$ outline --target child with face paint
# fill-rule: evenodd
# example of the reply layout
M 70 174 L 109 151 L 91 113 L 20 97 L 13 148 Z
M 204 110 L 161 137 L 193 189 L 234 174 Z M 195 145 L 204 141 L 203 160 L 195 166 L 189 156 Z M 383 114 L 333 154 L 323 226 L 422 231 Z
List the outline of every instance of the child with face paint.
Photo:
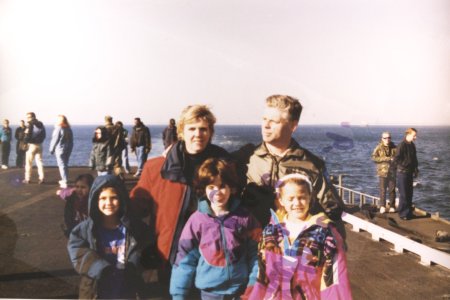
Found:
M 235 170 L 231 164 L 221 159 L 212 158 L 207 160 L 200 166 L 194 182 L 199 199 L 198 204 L 198 210 L 191 215 L 186 224 L 181 235 L 176 260 L 173 266 L 170 287 L 170 293 L 174 299 L 187 299 L 194 286 L 200 291 L 202 299 L 238 299 L 243 292 L 254 284 L 257 272 L 257 246 L 261 231 L 259 224 L 246 208 L 241 206 L 241 201 L 236 195 L 238 180 Z
M 259 269 L 256 283 L 250 295 L 250 299 L 352 299 L 347 273 L 347 269 L 343 241 L 333 224 L 324 213 L 311 214 L 310 209 L 314 196 L 310 179 L 302 174 L 290 174 L 281 178 L 276 186 L 277 198 L 276 202 L 278 209 L 276 213 L 271 209 L 272 216 L 271 221 L 263 230 L 263 236 L 259 246 Z

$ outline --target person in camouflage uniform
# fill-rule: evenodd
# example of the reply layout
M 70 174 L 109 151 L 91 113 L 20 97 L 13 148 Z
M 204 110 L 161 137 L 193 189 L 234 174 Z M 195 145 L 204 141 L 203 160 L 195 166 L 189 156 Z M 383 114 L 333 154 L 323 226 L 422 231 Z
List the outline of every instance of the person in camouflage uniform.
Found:
M 386 210 L 386 189 L 389 193 L 389 201 L 390 205 L 389 212 L 395 212 L 395 201 L 396 195 L 395 191 L 396 185 L 396 173 L 395 166 L 393 162 L 396 152 L 396 148 L 395 144 L 391 140 L 391 134 L 388 132 L 383 132 L 379 143 L 374 150 L 372 154 L 372 160 L 376 163 L 377 169 L 377 174 L 379 177 L 380 199 L 380 213 L 384 213 Z

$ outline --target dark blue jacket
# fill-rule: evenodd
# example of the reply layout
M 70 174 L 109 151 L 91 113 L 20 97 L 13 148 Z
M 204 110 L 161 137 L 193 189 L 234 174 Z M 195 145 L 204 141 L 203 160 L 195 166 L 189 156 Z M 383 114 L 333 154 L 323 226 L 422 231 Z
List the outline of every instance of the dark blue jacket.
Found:
M 98 282 L 105 274 L 107 270 L 113 267 L 107 260 L 102 257 L 98 250 L 98 238 L 96 235 L 96 230 L 101 224 L 101 213 L 98 208 L 98 200 L 101 190 L 105 187 L 114 187 L 118 193 L 120 202 L 120 221 L 126 227 L 125 266 L 125 284 L 130 295 L 122 295 L 128 298 L 135 298 L 137 294 L 142 296 L 143 287 L 143 283 L 141 274 L 144 268 L 152 268 L 156 266 L 156 258 L 153 244 L 154 238 L 149 238 L 150 232 L 147 226 L 143 223 L 129 217 L 128 212 L 129 199 L 128 194 L 123 183 L 119 177 L 112 175 L 98 176 L 94 182 L 89 195 L 89 218 L 77 225 L 72 231 L 69 238 L 68 247 L 69 256 L 75 269 L 81 276 L 79 298 L 83 298 L 88 299 L 97 298 L 97 288 Z
M 394 159 L 394 162 L 397 168 L 397 172 L 402 173 L 413 173 L 418 172 L 418 163 L 415 145 L 413 142 L 408 142 L 404 139 L 397 147 L 396 151 L 396 155 Z
M 29 124 L 28 127 L 28 131 L 26 131 L 25 140 L 27 143 L 34 144 L 42 144 L 46 137 L 46 131 L 44 126 L 42 122 L 38 121 L 37 119 L 33 119 Z

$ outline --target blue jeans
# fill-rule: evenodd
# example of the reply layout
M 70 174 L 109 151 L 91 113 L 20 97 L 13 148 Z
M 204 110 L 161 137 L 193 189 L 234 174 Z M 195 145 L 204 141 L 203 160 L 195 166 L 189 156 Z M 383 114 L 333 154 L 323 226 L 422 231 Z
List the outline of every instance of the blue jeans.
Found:
M 145 163 L 147 160 L 148 153 L 145 153 L 145 146 L 137 146 L 136 149 L 136 154 L 138 166 L 136 174 L 141 174 Z
M 397 185 L 399 192 L 399 204 L 397 209 L 399 217 L 411 217 L 413 213 L 412 212 L 413 185 L 413 174 L 409 172 L 403 173 L 397 172 Z
M 66 184 L 68 180 L 68 166 L 69 160 L 71 153 L 69 152 L 56 152 L 55 154 L 57 163 L 62 181 L 64 181 Z
M 130 171 L 130 167 L 128 155 L 128 145 L 126 145 L 124 149 L 122 151 L 122 164 L 125 170 L 129 172 Z

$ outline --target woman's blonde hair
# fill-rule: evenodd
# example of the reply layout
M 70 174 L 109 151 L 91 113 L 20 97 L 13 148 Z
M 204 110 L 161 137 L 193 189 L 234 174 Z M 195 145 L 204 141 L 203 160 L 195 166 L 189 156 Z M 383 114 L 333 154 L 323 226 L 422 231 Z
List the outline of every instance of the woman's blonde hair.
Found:
M 184 141 L 184 136 L 183 134 L 184 128 L 186 124 L 194 123 L 194 122 L 199 120 L 203 120 L 207 122 L 211 133 L 212 138 L 214 131 L 214 124 L 216 123 L 216 119 L 214 115 L 206 105 L 192 105 L 185 108 L 182 112 L 180 118 L 178 122 L 177 133 L 179 139 Z

